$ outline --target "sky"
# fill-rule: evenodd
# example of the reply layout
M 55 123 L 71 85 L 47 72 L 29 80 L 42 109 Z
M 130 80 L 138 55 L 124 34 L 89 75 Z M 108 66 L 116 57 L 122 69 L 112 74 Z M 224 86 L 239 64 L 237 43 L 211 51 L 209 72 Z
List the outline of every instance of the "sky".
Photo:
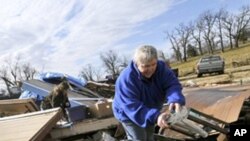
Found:
M 237 12 L 244 5 L 250 5 L 250 0 L 155 0 L 7 0 L 0 0 L 0 65 L 8 58 L 14 58 L 19 55 L 22 62 L 28 62 L 38 70 L 44 72 L 48 71 L 65 73 L 70 75 L 77 76 L 82 68 L 88 64 L 90 64 L 97 68 L 103 69 L 99 54 L 112 50 L 118 53 L 118 55 L 125 56 L 129 59 L 132 58 L 135 48 L 144 44 L 150 44 L 167 54 L 172 52 L 170 44 L 166 37 L 165 31 L 171 31 L 181 23 L 187 23 L 197 18 L 200 14 L 206 10 L 218 11 L 222 7 L 231 12 Z

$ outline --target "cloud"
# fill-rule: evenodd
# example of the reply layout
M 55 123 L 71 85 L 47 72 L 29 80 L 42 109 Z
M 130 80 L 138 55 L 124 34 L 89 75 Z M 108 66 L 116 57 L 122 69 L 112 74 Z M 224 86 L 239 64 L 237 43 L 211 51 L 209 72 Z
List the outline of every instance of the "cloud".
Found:
M 138 27 L 142 26 L 144 23 L 164 13 L 174 4 L 173 0 L 166 1 L 164 0 L 141 0 L 137 1 L 133 0 L 125 0 L 121 1 L 115 0 L 103 0 L 99 1 L 95 0 L 67 0 L 63 1 L 59 0 L 38 0 L 34 1 L 28 0 L 4 1 L 2 0 L 0 8 L 0 21 L 2 21 L 0 27 L 0 55 L 1 53 L 0 62 L 7 56 L 20 54 L 26 60 L 35 66 L 50 71 L 56 71 L 70 74 L 77 75 L 84 64 L 89 63 L 96 64 L 100 64 L 99 56 L 101 52 L 114 48 L 119 51 L 126 50 L 126 44 L 118 44 L 120 41 L 138 33 L 139 32 Z

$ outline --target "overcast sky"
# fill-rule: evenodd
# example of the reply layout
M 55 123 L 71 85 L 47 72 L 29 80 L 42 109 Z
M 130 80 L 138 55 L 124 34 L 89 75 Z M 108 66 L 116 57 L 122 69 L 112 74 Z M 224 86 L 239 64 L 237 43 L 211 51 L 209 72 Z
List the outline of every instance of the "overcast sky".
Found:
M 152 44 L 165 53 L 172 52 L 168 42 L 165 38 L 164 31 L 172 29 L 182 23 L 188 22 L 197 18 L 199 14 L 209 9 L 215 11 L 222 7 L 226 8 L 229 11 L 238 11 L 240 7 L 250 3 L 250 0 L 0 0 L 0 64 L 7 58 L 12 58 L 18 55 L 21 56 L 22 60 L 30 63 L 39 70 L 65 73 L 77 76 L 84 65 L 91 64 L 97 67 L 101 67 L 100 53 L 110 50 L 113 50 L 130 58 L 133 53 L 135 48 L 143 44 Z

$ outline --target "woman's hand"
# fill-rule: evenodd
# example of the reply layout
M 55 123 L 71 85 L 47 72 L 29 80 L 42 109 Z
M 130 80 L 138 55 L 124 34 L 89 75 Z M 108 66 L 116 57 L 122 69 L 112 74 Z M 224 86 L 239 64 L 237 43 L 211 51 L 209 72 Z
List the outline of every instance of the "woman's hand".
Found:
M 169 113 L 168 112 L 164 112 L 160 114 L 157 119 L 157 125 L 162 128 L 164 128 L 168 127 L 168 125 L 166 121 L 169 115 Z
M 177 113 L 180 112 L 181 108 L 181 105 L 178 103 L 170 103 L 169 107 L 169 111 L 172 112 L 173 111 Z

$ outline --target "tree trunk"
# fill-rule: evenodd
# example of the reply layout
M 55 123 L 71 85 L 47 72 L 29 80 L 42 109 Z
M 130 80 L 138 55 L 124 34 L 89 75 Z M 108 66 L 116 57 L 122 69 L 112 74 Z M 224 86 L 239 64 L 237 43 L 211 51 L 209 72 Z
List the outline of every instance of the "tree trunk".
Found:
M 236 36 L 235 41 L 235 48 L 238 48 L 239 46 L 239 40 Z
M 201 45 L 201 41 L 199 41 L 198 44 L 200 55 L 203 55 L 202 46 Z
M 230 42 L 230 49 L 233 49 L 233 44 L 232 37 L 231 34 L 229 38 Z
M 183 61 L 186 62 L 187 60 L 187 58 L 186 47 L 185 45 L 183 52 L 184 52 L 184 56 Z

